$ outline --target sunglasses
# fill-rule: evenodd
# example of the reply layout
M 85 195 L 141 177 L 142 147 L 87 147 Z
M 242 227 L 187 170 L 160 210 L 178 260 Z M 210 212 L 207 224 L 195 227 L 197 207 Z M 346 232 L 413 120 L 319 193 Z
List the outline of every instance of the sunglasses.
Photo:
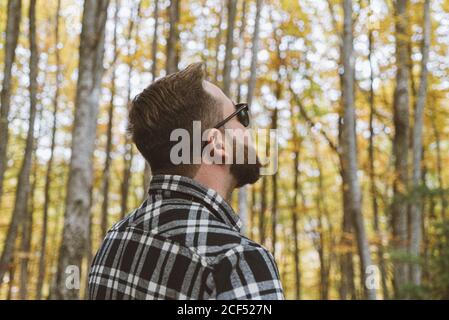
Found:
M 235 104 L 236 111 L 214 126 L 215 130 L 221 127 L 229 121 L 234 117 L 237 116 L 238 121 L 245 127 L 248 127 L 250 123 L 249 111 L 248 104 L 246 103 L 237 103 L 239 104 Z M 210 142 L 206 141 L 202 144 L 202 149 Z
M 233 113 L 213 127 L 216 129 L 220 128 L 222 126 L 232 119 L 233 117 L 237 116 L 238 121 L 245 127 L 248 127 L 250 123 L 249 111 L 248 104 L 246 103 L 239 103 L 234 105 L 236 109 Z

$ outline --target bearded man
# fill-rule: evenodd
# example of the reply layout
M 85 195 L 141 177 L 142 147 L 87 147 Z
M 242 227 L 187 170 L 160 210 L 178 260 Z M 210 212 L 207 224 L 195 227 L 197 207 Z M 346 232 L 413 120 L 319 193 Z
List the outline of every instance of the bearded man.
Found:
M 248 184 L 253 184 L 259 179 L 261 167 L 260 160 L 250 161 L 255 148 L 246 138 L 250 122 L 248 105 L 243 103 L 235 104 L 215 85 L 205 80 L 205 71 L 202 63 L 196 63 L 179 72 L 171 74 L 154 82 L 133 99 L 129 115 L 129 131 L 137 148 L 151 167 L 152 177 L 148 190 L 148 196 L 142 205 L 112 227 L 107 234 L 92 263 L 89 276 L 89 294 L 91 299 L 283 299 L 284 295 L 277 267 L 273 257 L 265 248 L 240 233 L 241 221 L 229 204 L 233 190 Z M 188 157 L 192 161 L 174 161 L 172 151 L 177 142 L 170 138 L 173 130 L 185 129 L 193 138 L 193 124 L 196 120 L 201 122 L 202 134 L 200 161 L 194 149 L 195 141 L 189 148 L 193 157 Z M 239 150 L 244 150 L 243 161 L 236 161 Z

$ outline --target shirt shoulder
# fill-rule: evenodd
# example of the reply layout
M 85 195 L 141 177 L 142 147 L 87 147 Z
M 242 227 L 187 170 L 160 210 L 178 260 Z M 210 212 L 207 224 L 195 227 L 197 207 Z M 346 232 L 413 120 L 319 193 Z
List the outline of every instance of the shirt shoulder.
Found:
M 211 263 L 219 256 L 225 253 L 236 246 L 250 244 L 251 240 L 247 239 L 237 230 L 217 217 L 209 208 L 202 204 L 194 202 L 194 203 L 186 201 L 180 206 L 165 206 L 159 220 L 157 231 L 159 235 L 181 244 L 191 249 L 207 259 Z
M 260 299 L 269 300 L 275 300 L 284 299 L 283 289 L 281 283 L 277 266 L 273 256 L 266 248 L 252 241 L 248 241 L 229 250 L 225 253 L 217 257 L 212 266 L 212 271 L 208 280 L 210 287 L 214 288 L 214 294 L 216 299 L 234 300 L 235 299 L 247 299 L 256 300 Z

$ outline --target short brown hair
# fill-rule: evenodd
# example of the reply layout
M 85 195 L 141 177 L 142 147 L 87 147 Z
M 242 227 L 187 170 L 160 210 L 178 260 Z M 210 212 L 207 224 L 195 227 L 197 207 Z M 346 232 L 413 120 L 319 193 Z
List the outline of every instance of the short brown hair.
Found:
M 193 63 L 183 70 L 169 75 L 159 79 L 146 88 L 133 99 L 129 115 L 129 125 L 128 130 L 137 148 L 150 165 L 153 174 L 177 174 L 194 177 L 198 166 L 185 164 L 175 165 L 170 161 L 170 150 L 178 141 L 170 141 L 170 135 L 173 130 L 179 128 L 185 129 L 192 135 L 193 121 L 197 120 L 201 121 L 201 127 L 203 131 L 213 126 L 221 117 L 222 112 L 218 105 L 218 101 L 204 89 L 205 72 L 203 63 Z

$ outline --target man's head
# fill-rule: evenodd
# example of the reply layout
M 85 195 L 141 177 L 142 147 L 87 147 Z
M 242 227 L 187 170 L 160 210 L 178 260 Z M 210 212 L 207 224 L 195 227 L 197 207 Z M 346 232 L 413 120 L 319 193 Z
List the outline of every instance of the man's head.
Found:
M 246 128 L 239 122 L 238 117 L 233 117 L 219 128 L 214 128 L 217 124 L 235 111 L 235 107 L 232 101 L 215 85 L 205 80 L 205 72 L 202 62 L 189 65 L 186 69 L 162 78 L 154 82 L 133 99 L 129 116 L 129 130 L 138 149 L 148 162 L 154 174 L 177 174 L 194 178 L 200 169 L 211 174 L 219 173 L 223 175 L 227 173 L 234 182 L 234 186 L 238 187 L 248 183 L 254 183 L 259 177 L 259 163 L 251 165 L 246 162 L 238 165 L 233 160 L 231 164 L 181 164 L 175 165 L 170 158 L 170 151 L 177 141 L 170 141 L 170 135 L 173 130 L 183 128 L 193 137 L 193 121 L 201 121 L 201 131 L 207 130 L 207 143 L 215 156 L 228 158 L 234 149 L 241 144 L 245 145 L 245 158 L 247 158 L 249 147 L 240 133 Z M 224 135 L 225 130 L 228 135 L 231 131 L 231 145 L 227 142 Z

